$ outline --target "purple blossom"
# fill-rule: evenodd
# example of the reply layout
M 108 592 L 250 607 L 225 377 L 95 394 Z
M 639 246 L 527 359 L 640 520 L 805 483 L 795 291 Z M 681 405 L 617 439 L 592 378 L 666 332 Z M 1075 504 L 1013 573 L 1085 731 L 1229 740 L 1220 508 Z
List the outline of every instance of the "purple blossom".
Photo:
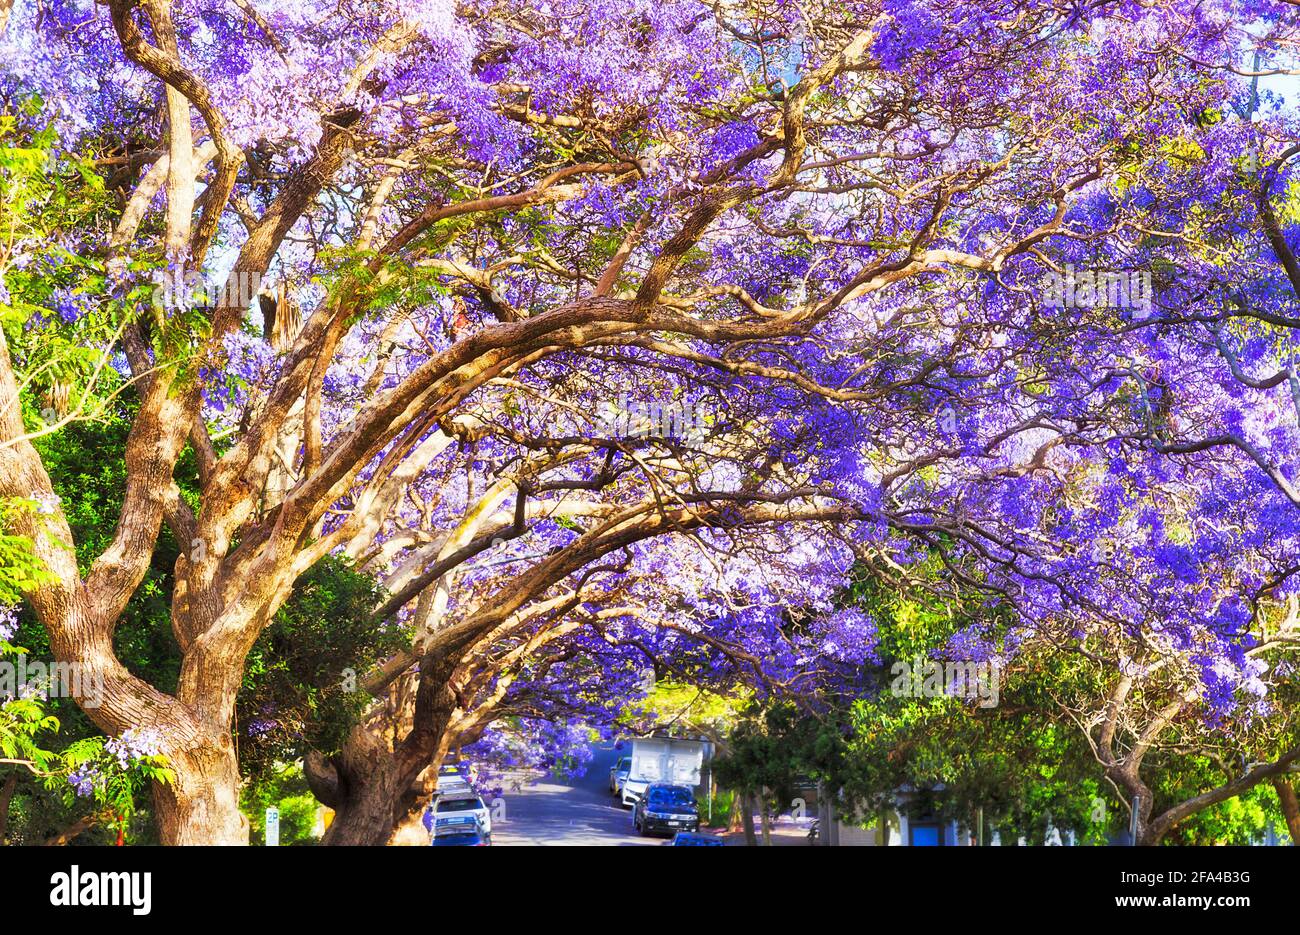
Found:
M 154 728 L 130 728 L 118 737 L 109 740 L 105 745 L 105 752 L 115 759 L 119 767 L 125 769 L 135 762 L 150 757 L 162 755 L 164 751 L 161 735 Z
M 0 604 L 0 641 L 10 642 L 17 633 L 19 625 L 17 607 Z

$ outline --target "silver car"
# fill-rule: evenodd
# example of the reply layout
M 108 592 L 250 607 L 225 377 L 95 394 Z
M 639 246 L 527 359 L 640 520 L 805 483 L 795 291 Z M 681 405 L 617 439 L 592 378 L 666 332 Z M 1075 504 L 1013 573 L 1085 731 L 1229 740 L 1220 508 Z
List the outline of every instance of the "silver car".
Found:
M 490 834 L 492 829 L 490 810 L 479 795 L 471 794 L 443 794 L 436 797 L 433 802 L 432 813 L 432 823 L 435 829 L 440 821 L 450 818 L 473 817 L 485 834 Z
M 631 756 L 626 756 L 617 760 L 609 772 L 609 788 L 612 795 L 620 795 L 630 770 Z

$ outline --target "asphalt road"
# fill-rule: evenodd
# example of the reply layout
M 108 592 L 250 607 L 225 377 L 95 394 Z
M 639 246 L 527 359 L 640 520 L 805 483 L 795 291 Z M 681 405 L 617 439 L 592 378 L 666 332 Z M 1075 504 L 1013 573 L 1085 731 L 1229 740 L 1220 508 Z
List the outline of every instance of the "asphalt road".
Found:
M 628 751 L 616 752 L 611 744 L 593 748 L 594 756 L 583 777 L 563 782 L 549 777 L 515 792 L 507 787 L 503 792 L 505 809 L 504 820 L 493 818 L 493 846 L 600 846 L 605 845 L 658 846 L 665 838 L 640 838 L 632 828 L 631 810 L 621 808 L 617 800 L 608 790 L 608 772 L 616 758 Z

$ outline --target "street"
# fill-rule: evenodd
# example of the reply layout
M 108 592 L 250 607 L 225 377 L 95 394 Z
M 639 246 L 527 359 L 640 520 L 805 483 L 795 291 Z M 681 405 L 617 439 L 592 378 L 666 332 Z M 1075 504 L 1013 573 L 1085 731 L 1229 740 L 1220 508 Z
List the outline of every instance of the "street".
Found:
M 593 748 L 594 756 L 583 776 L 568 783 L 549 778 L 515 792 L 508 787 L 503 791 L 506 811 L 502 819 L 494 819 L 493 844 L 499 846 L 525 845 L 570 846 L 614 845 L 659 846 L 664 838 L 640 838 L 632 828 L 630 809 L 623 809 L 608 789 L 608 771 L 619 755 L 610 743 Z
M 633 830 L 630 809 L 623 809 L 608 789 L 609 770 L 618 757 L 629 753 L 629 746 L 615 752 L 612 743 L 594 746 L 592 759 L 583 777 L 564 782 L 549 778 L 529 785 L 526 781 L 516 793 L 507 783 L 502 793 L 505 805 L 504 815 L 493 819 L 492 843 L 497 846 L 658 846 L 667 841 L 665 837 L 641 837 Z M 773 823 L 772 844 L 778 846 L 806 846 L 807 825 L 782 816 Z M 744 846 L 743 834 L 735 832 L 723 834 L 729 846 Z M 705 807 L 701 802 L 701 817 Z

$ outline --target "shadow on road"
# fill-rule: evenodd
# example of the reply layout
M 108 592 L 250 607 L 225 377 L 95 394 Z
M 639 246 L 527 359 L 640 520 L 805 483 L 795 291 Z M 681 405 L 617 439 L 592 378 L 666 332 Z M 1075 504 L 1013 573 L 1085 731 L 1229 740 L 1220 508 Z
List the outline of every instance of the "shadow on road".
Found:
M 593 758 L 582 777 L 564 780 L 548 777 L 515 793 L 508 788 L 502 794 L 505 809 L 504 820 L 494 824 L 493 844 L 507 846 L 653 846 L 661 844 L 664 838 L 640 838 L 632 827 L 631 810 L 622 808 L 608 789 L 608 771 L 620 753 L 611 744 L 593 748 Z

